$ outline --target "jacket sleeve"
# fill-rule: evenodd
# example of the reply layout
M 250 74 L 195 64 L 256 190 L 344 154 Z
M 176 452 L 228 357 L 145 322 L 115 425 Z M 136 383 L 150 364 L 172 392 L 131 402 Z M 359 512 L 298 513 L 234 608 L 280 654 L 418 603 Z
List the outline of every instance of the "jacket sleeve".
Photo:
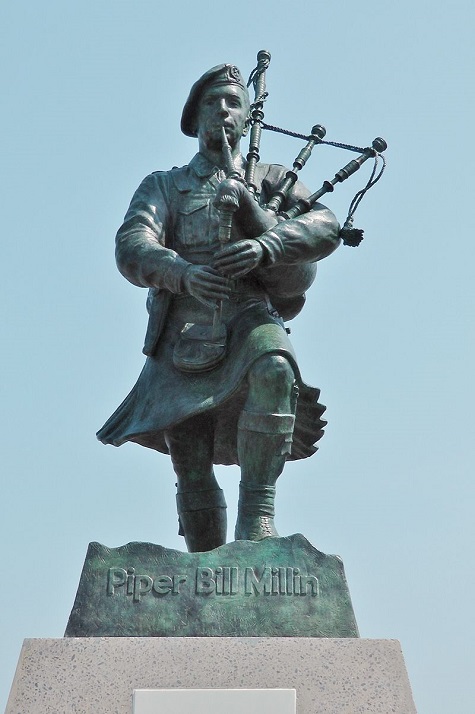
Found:
M 317 203 L 312 210 L 307 213 L 290 220 L 283 220 L 260 236 L 258 239 L 265 251 L 265 255 L 263 267 L 275 265 L 295 265 L 300 263 L 315 262 L 331 254 L 340 245 L 338 221 L 332 212 L 321 204 Z M 287 209 L 293 205 L 301 198 L 307 198 L 311 193 L 297 180 L 284 208 Z M 272 193 L 270 186 L 267 190 Z
M 116 235 L 116 259 L 119 270 L 125 278 L 135 285 L 142 287 L 165 289 L 173 293 L 180 293 L 183 288 L 182 278 L 189 264 L 167 245 L 167 234 L 171 236 L 171 216 L 169 206 L 169 178 L 166 172 L 157 172 L 146 177 L 135 193 L 121 227 Z

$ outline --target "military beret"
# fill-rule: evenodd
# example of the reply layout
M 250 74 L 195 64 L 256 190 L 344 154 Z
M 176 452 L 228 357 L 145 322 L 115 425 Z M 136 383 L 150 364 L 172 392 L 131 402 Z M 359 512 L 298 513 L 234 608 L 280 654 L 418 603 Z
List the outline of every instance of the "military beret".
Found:
M 221 64 L 212 68 L 203 74 L 193 85 L 183 109 L 181 120 L 181 130 L 185 135 L 193 137 L 197 136 L 196 130 L 194 122 L 199 100 L 204 90 L 210 86 L 225 84 L 237 85 L 247 92 L 247 87 L 238 68 L 234 65 L 228 64 Z

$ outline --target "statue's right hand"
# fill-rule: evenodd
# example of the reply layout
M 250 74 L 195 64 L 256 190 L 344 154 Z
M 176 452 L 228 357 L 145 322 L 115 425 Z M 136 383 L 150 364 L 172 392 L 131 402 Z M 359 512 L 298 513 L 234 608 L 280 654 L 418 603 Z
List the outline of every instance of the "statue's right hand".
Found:
M 231 290 L 228 279 L 224 277 L 216 270 L 208 266 L 190 264 L 186 270 L 183 279 L 184 285 L 186 292 L 194 297 L 202 303 L 214 309 L 218 301 L 228 299 Z

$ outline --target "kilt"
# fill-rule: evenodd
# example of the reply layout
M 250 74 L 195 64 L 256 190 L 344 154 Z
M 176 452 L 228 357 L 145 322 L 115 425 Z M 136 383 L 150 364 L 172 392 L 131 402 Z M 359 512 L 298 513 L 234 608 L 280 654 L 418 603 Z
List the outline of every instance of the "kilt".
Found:
M 223 303 L 222 319 L 227 329 L 226 355 L 218 365 L 209 371 L 194 373 L 180 371 L 173 365 L 173 351 L 185 323 L 211 324 L 212 311 L 190 296 L 175 296 L 171 303 L 156 353 L 148 358 L 134 387 L 122 403 L 97 433 L 98 439 L 104 443 L 119 446 L 128 441 L 168 454 L 164 433 L 167 429 L 195 415 L 209 412 L 215 423 L 214 464 L 237 464 L 237 423 L 247 396 L 247 373 L 254 362 L 265 354 L 278 354 L 287 358 L 293 369 L 299 390 L 291 460 L 308 457 L 316 451 L 315 442 L 321 438 L 326 422 L 321 419 L 325 407 L 318 402 L 319 390 L 308 386 L 302 381 L 294 352 L 281 318 L 271 311 L 263 295 L 246 295 L 236 294 Z

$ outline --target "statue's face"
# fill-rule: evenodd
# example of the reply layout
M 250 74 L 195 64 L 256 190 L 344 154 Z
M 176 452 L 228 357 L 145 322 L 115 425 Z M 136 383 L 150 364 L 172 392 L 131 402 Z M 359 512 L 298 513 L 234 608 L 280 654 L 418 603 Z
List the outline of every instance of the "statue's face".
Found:
M 249 98 L 246 92 L 238 86 L 231 84 L 227 85 L 223 84 L 210 87 L 204 91 L 200 99 L 196 120 L 198 137 L 200 144 L 211 150 L 220 150 L 222 145 L 222 128 L 224 125 L 229 143 L 233 149 L 237 145 L 244 132 L 249 112 Z

